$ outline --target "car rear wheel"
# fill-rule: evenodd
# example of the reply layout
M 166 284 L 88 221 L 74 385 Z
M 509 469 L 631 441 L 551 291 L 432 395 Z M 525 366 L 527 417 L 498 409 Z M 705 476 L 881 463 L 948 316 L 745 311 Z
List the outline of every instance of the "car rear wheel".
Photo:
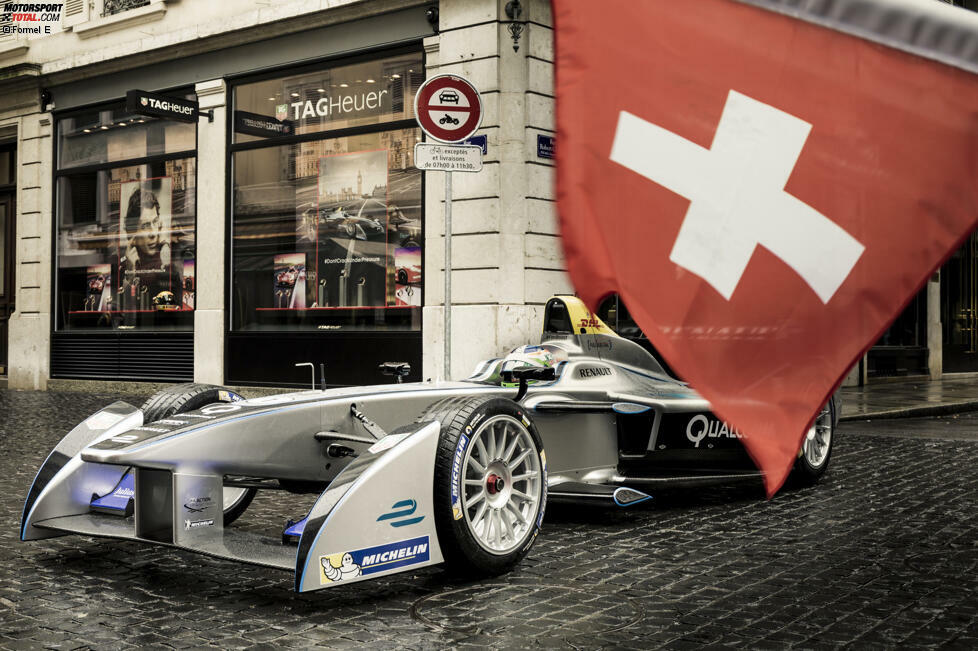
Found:
M 149 423 L 183 413 L 186 413 L 217 402 L 234 402 L 244 399 L 240 395 L 223 387 L 208 384 L 194 383 L 184 383 L 161 390 L 149 398 L 141 407 L 144 415 L 144 422 Z M 244 513 L 256 495 L 258 489 L 226 487 L 223 490 L 223 518 L 224 526 L 228 526 Z
M 434 513 L 439 542 L 448 568 L 460 574 L 490 576 L 507 571 L 519 562 L 532 547 L 541 526 L 546 502 L 546 459 L 538 432 L 523 407 L 507 398 L 448 398 L 432 406 L 419 420 L 439 420 L 442 428 L 434 469 Z
M 827 470 L 831 456 L 834 433 L 838 421 L 841 404 L 837 395 L 833 395 L 827 403 L 823 406 L 806 435 L 794 467 L 792 478 L 797 483 L 803 485 L 814 485 Z

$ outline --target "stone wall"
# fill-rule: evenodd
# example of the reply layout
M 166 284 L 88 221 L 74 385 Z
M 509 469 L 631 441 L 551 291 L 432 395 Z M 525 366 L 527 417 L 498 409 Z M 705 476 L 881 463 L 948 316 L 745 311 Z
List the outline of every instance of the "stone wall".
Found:
M 537 157 L 537 134 L 554 134 L 553 55 L 550 4 L 545 0 L 525 1 L 519 21 L 525 24 L 515 52 L 503 0 L 441 0 L 439 35 L 426 40 L 428 75 L 451 73 L 467 77 L 483 95 L 484 118 L 479 133 L 488 136 L 488 150 L 481 173 L 454 173 L 452 184 L 452 365 L 450 378 L 465 377 L 479 360 L 503 353 L 513 346 L 539 340 L 543 305 L 552 294 L 572 290 L 564 270 L 554 208 L 553 161 Z M 443 377 L 444 251 L 444 172 L 427 172 L 425 187 L 426 242 L 425 252 L 424 377 Z
M 51 204 L 52 144 L 52 126 L 50 113 L 40 113 L 38 87 L 25 82 L 18 92 L 21 101 L 10 102 L 10 95 L 5 98 L 0 128 L 17 134 L 17 171 L 15 258 L 15 311 L 9 322 L 8 360 L 9 364 L 8 381 L 12 388 L 44 389 L 48 378 L 51 319 L 50 303 L 51 289 L 52 208 Z
M 465 75 L 482 93 L 485 113 L 480 133 L 489 137 L 483 172 L 453 176 L 453 353 L 451 378 L 465 377 L 477 361 L 539 338 L 544 303 L 554 293 L 572 291 L 562 261 L 554 208 L 553 161 L 537 157 L 537 135 L 554 135 L 553 48 L 550 7 L 548 0 L 524 0 L 518 21 L 523 28 L 515 51 L 503 0 L 440 0 L 439 34 L 426 40 L 428 75 L 447 72 Z M 0 137 L 17 137 L 19 166 L 17 206 L 17 311 L 10 323 L 10 387 L 45 389 L 49 373 L 52 290 L 52 118 L 39 107 L 40 78 L 46 87 L 146 65 L 148 52 L 158 62 L 426 3 L 420 0 L 331 0 L 286 2 L 271 6 L 258 0 L 236 2 L 233 15 L 223 4 L 155 1 L 125 19 L 109 20 L 94 16 L 85 24 L 16 46 L 0 43 Z M 213 109 L 215 121 L 198 123 L 198 169 L 202 177 L 198 197 L 198 302 L 195 317 L 195 380 L 223 382 L 225 306 L 225 243 L 226 87 L 221 79 L 196 84 L 202 110 Z M 426 237 L 423 377 L 443 376 L 444 172 L 429 172 L 424 188 Z

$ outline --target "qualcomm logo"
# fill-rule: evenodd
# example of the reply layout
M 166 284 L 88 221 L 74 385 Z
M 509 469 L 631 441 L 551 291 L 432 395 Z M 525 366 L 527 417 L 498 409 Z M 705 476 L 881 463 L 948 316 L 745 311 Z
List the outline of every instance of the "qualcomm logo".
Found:
M 669 259 L 702 278 L 729 301 L 758 245 L 764 246 L 801 276 L 824 303 L 828 302 L 847 277 L 866 248 L 830 219 L 784 190 L 812 127 L 811 123 L 730 89 L 710 150 L 625 111 L 620 112 L 609 159 L 690 200 L 689 206 Z
M 424 519 L 424 516 L 412 517 L 408 517 L 415 513 L 417 506 L 415 500 L 411 499 L 399 501 L 393 504 L 390 512 L 384 514 L 377 518 L 377 522 L 388 521 L 392 527 L 400 527 L 418 523 Z

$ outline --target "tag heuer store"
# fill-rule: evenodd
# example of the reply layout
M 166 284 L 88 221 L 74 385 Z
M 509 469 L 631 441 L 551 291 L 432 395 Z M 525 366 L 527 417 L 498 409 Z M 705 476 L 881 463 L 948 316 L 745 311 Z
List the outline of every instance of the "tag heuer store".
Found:
M 422 138 L 413 116 L 414 93 L 425 77 L 421 39 L 433 33 L 422 10 L 411 9 L 249 44 L 51 88 L 55 102 L 53 304 L 50 377 L 75 379 L 189 381 L 200 376 L 200 355 L 217 358 L 208 347 L 223 347 L 224 384 L 304 385 L 310 381 L 309 367 L 295 367 L 303 362 L 325 363 L 328 384 L 376 383 L 380 361 L 411 362 L 411 379 L 420 379 L 423 217 L 422 176 L 413 166 L 413 147 Z M 126 108 L 125 92 L 137 88 L 175 98 L 200 99 L 202 86 L 221 89 L 225 119 L 222 133 L 203 115 L 193 124 Z M 221 312 L 225 323 L 212 339 L 202 336 L 200 311 Z M 207 292 L 219 310 L 206 310 Z M 210 199 L 223 187 L 224 201 Z

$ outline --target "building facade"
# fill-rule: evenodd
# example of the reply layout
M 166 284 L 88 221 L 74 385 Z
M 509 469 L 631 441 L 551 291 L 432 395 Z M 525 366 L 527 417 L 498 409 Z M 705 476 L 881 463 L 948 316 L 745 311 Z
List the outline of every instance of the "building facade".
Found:
M 444 173 L 418 171 L 413 164 L 413 147 L 423 136 L 414 119 L 414 93 L 427 76 L 444 72 L 464 75 L 483 93 L 486 152 L 483 172 L 453 175 L 453 375 L 465 374 L 477 360 L 533 338 L 550 294 L 569 290 L 556 233 L 551 159 L 537 154 L 537 136 L 553 136 L 552 45 L 549 3 L 527 0 L 511 19 L 497 0 L 422 2 L 403 0 L 329 0 L 278 4 L 95 0 L 72 4 L 42 33 L 8 33 L 0 42 L 0 220 L 3 229 L 4 285 L 0 315 L 8 347 L 4 365 L 12 388 L 44 388 L 50 378 L 298 385 L 309 381 L 304 362 L 324 363 L 330 385 L 382 382 L 376 367 L 383 361 L 410 361 L 413 379 L 442 376 Z M 160 101 L 176 105 L 183 99 L 199 101 L 200 120 L 152 113 Z
M 553 43 L 549 0 L 339 0 L 209 3 L 150 0 L 80 0 L 43 14 L 36 33 L 13 21 L 0 22 L 0 361 L 11 387 L 44 389 L 50 379 L 197 381 L 238 385 L 302 385 L 310 378 L 304 363 L 325 364 L 329 384 L 375 383 L 382 361 L 409 361 L 413 380 L 443 376 L 444 173 L 417 171 L 412 149 L 423 137 L 414 120 L 414 96 L 423 79 L 440 72 L 464 75 L 483 93 L 484 170 L 452 175 L 452 377 L 463 376 L 479 360 L 535 338 L 548 296 L 572 290 L 561 257 L 554 202 L 552 144 L 554 132 Z M 850 375 L 849 384 L 892 375 L 978 371 L 978 241 L 973 236 L 926 286 Z M 172 112 L 152 114 L 153 102 L 198 101 L 202 116 L 188 122 Z

